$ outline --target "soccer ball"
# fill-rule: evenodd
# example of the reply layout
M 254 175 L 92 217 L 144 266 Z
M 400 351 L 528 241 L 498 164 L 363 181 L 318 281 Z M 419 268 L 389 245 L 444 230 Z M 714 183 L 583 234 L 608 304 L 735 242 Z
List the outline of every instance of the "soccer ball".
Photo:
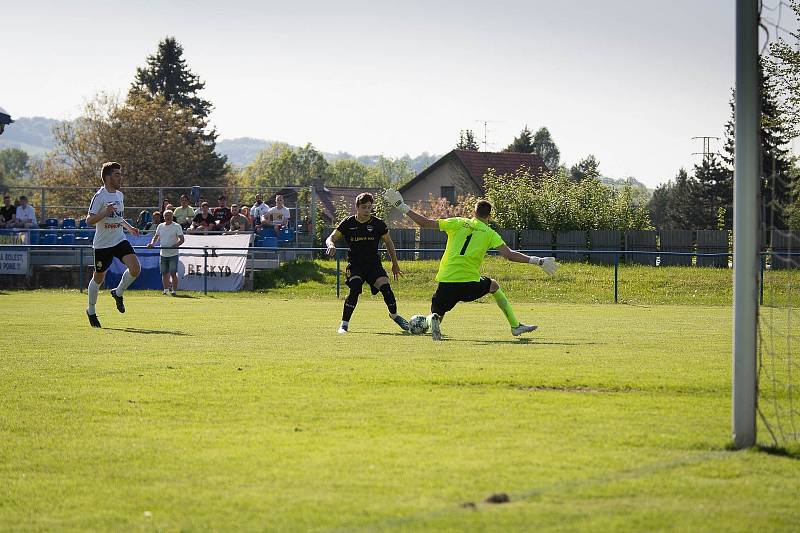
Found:
M 429 328 L 429 324 L 426 316 L 420 315 L 415 315 L 410 318 L 409 324 L 410 326 L 410 332 L 413 334 L 423 334 L 427 332 Z

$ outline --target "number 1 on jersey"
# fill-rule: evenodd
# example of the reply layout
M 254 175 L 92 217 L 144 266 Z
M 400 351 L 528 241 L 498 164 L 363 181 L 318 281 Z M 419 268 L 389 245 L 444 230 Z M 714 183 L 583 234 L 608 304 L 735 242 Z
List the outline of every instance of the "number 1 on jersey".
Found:
M 467 248 L 470 242 L 472 235 L 471 233 L 466 239 L 464 244 L 460 252 L 460 255 L 464 255 Z

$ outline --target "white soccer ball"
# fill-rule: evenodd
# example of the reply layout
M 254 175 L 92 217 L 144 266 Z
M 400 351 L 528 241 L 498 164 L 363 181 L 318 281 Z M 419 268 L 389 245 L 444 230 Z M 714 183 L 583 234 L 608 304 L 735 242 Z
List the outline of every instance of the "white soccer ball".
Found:
M 410 331 L 413 334 L 423 334 L 427 332 L 429 328 L 429 324 L 426 316 L 420 315 L 414 315 L 409 319 Z

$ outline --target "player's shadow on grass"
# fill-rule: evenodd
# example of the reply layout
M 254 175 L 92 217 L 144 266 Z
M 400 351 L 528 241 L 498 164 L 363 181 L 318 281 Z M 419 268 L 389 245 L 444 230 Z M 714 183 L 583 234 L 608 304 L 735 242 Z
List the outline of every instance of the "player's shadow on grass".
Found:
M 500 340 L 470 339 L 452 339 L 450 340 L 481 345 L 485 345 L 510 344 L 514 345 L 521 344 L 546 345 L 581 346 L 586 345 L 604 344 L 605 343 L 589 342 L 566 342 L 568 341 L 559 342 L 545 341 L 528 337 L 523 338 Z
M 146 329 L 138 328 L 102 328 L 105 330 L 149 335 L 153 334 L 158 335 L 190 336 L 192 335 L 181 331 L 163 330 Z

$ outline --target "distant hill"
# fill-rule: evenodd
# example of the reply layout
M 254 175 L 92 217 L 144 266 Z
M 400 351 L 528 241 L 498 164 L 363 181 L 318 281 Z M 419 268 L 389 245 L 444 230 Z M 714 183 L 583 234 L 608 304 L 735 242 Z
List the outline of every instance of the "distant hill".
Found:
M 254 160 L 259 152 L 267 148 L 278 141 L 242 137 L 233 139 L 225 139 L 217 142 L 216 147 L 218 153 L 228 156 L 228 161 L 232 164 L 238 166 L 245 166 Z M 343 152 L 332 153 L 321 152 L 328 162 L 332 162 L 344 159 L 354 159 L 368 166 L 377 164 L 380 155 L 368 155 L 358 156 Z M 425 153 L 412 158 L 408 155 L 399 158 L 408 162 L 410 168 L 419 173 L 439 158 L 439 156 Z
M 12 116 L 15 122 L 5 127 L 5 131 L 0 137 L 0 149 L 11 148 L 18 148 L 24 150 L 31 156 L 41 156 L 55 147 L 55 141 L 51 131 L 53 127 L 61 122 L 54 119 L 39 117 L 25 117 L 17 119 Z

